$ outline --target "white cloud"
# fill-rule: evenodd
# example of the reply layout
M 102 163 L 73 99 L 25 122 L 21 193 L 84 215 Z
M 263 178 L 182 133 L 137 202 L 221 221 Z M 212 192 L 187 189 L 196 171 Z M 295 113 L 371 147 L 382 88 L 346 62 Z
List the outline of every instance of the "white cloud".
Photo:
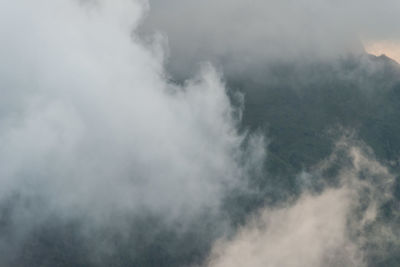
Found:
M 41 218 L 51 214 L 73 218 L 83 216 L 103 224 L 115 214 L 135 214 L 144 211 L 161 215 L 172 220 L 183 220 L 207 208 L 217 212 L 219 202 L 225 191 L 240 184 L 252 160 L 242 156 L 253 154 L 242 148 L 244 135 L 239 134 L 237 128 L 236 108 L 232 107 L 219 74 L 207 65 L 199 75 L 182 86 L 168 82 L 164 75 L 162 53 L 157 42 L 144 46 L 134 32 L 145 6 L 138 1 L 98 1 L 92 3 L 62 0 L 52 1 L 0 1 L 1 58 L 0 85 L 2 93 L 0 119 L 0 202 L 14 195 L 32 199 L 40 198 L 46 203 L 38 215 L 32 211 L 31 217 Z M 251 149 L 260 150 L 259 154 L 263 155 L 263 145 Z

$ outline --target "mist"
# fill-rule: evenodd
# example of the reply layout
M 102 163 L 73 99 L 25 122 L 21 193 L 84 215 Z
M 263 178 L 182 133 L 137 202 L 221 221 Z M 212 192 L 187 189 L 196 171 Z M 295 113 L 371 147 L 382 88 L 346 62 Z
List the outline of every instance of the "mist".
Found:
M 164 35 L 168 40 L 170 51 L 170 58 L 168 62 L 168 68 L 177 78 L 186 77 L 195 71 L 201 61 L 211 61 L 224 69 L 225 73 L 239 74 L 243 72 L 251 73 L 266 64 L 272 64 L 278 62 L 295 62 L 299 61 L 303 63 L 330 60 L 350 54 L 360 54 L 364 53 L 363 42 L 386 40 L 400 40 L 400 36 L 397 29 L 399 4 L 396 0 L 374 1 L 326 1 L 322 0 L 314 1 L 305 0 L 297 1 L 263 1 L 259 0 L 251 1 L 238 0 L 230 1 L 223 0 L 211 1 L 183 1 L 175 0 L 166 2 L 157 0 L 151 0 L 148 16 L 143 25 L 144 32 L 157 32 Z
M 394 44 L 400 40 L 398 30 L 400 5 L 396 0 L 372 1 L 224 1 L 97 0 L 13 1 L 0 0 L 0 154 L 0 266 L 186 266 L 229 267 L 242 266 L 323 267 L 352 266 L 356 267 L 397 266 L 400 261 L 399 209 L 400 203 L 400 64 L 386 56 L 368 55 L 364 48 L 365 43 L 389 42 Z
M 249 218 L 245 225 L 241 227 L 233 237 L 228 237 L 217 240 L 207 261 L 204 266 L 218 267 L 231 266 L 311 266 L 315 267 L 340 266 L 353 266 L 358 267 L 369 266 L 371 258 L 377 255 L 387 257 L 391 253 L 391 249 L 399 246 L 400 239 L 396 232 L 398 228 L 382 218 L 380 207 L 394 198 L 392 190 L 395 177 L 371 155 L 370 149 L 364 145 L 351 139 L 345 137 L 336 143 L 334 152 L 329 158 L 322 162 L 310 173 L 303 173 L 298 177 L 304 189 L 300 198 L 274 207 L 265 207 Z M 336 176 L 329 178 L 338 181 L 333 187 L 324 185 L 316 191 L 315 182 L 309 181 L 317 176 L 319 180 L 325 171 L 337 163 L 338 157 L 347 157 L 347 164 L 342 164 Z M 396 218 L 400 215 L 396 210 Z
M 207 210 L 208 216 L 217 216 L 221 199 L 231 189 L 245 187 L 248 170 L 262 161 L 265 153 L 263 145 L 245 145 L 263 143 L 262 137 L 239 132 L 237 126 L 242 108 L 232 106 L 220 76 L 210 65 L 205 65 L 197 75 L 182 86 L 169 82 L 164 74 L 162 52 L 157 41 L 146 47 L 135 38 L 135 29 L 146 6 L 137 1 L 107 1 L 87 2 L 65 1 L 14 2 L 2 1 L 1 6 L 2 43 L 1 56 L 3 62 L 0 74 L 2 93 L 1 131 L 1 170 L 0 203 L 6 203 L 11 199 L 15 205 L 10 211 L 11 237 L 1 239 L 2 247 L 7 247 L 8 242 L 21 242 L 30 231 L 53 217 L 60 221 L 80 221 L 84 232 L 107 228 L 114 232 L 122 234 L 130 229 L 132 220 L 154 215 L 168 225 L 179 222 L 182 229 Z

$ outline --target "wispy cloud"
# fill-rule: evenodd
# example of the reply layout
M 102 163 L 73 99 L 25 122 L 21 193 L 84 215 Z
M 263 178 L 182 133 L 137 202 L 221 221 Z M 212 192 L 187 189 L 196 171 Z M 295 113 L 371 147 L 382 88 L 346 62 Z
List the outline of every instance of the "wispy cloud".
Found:
M 313 191 L 305 191 L 299 199 L 291 203 L 278 207 L 267 207 L 261 210 L 246 223 L 232 238 L 222 239 L 216 242 L 206 265 L 212 267 L 257 266 L 310 266 L 315 267 L 338 266 L 366 266 L 370 256 L 386 253 L 383 248 L 390 243 L 395 246 L 399 245 L 399 239 L 395 237 L 393 225 L 387 220 L 382 220 L 378 214 L 381 206 L 393 197 L 392 188 L 394 177 L 362 147 L 355 146 L 342 139 L 337 145 L 335 153 L 328 159 L 320 164 L 311 175 L 321 176 L 326 169 L 332 167 L 338 157 L 343 157 L 343 151 L 350 161 L 348 166 L 340 165 L 338 174 L 339 184 L 334 187 L 327 187 L 320 193 Z

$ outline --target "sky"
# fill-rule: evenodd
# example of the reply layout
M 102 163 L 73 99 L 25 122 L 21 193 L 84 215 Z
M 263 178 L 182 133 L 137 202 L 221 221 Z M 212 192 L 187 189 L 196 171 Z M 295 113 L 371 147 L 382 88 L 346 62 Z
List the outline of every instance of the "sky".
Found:
M 375 40 L 377 41 L 371 41 L 364 44 L 365 50 L 369 53 L 377 56 L 384 55 L 385 55 L 398 62 L 400 62 L 400 42 L 398 41 L 397 41 Z

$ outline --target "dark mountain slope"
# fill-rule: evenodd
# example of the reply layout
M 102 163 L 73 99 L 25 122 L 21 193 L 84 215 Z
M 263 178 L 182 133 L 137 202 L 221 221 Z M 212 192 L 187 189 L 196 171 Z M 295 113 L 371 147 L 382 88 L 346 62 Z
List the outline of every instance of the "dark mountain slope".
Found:
M 264 174 L 253 178 L 251 182 L 259 194 L 248 194 L 241 192 L 232 192 L 227 198 L 222 216 L 234 225 L 241 224 L 246 216 L 267 202 L 278 202 L 297 195 L 300 191 L 296 177 L 300 172 L 309 170 L 316 164 L 331 154 L 336 140 L 346 132 L 353 132 L 355 136 L 372 148 L 378 159 L 396 171 L 400 169 L 400 66 L 384 56 L 379 57 L 362 55 L 348 57 L 332 62 L 296 63 L 269 64 L 262 68 L 251 69 L 240 74 L 226 76 L 228 86 L 245 94 L 243 121 L 243 128 L 252 131 L 263 131 L 268 141 L 268 154 Z M 213 219 L 206 215 L 195 219 L 190 229 L 183 231 L 178 226 L 174 227 L 163 225 L 158 218 L 144 213 L 142 218 L 130 219 L 131 229 L 123 236 L 116 235 L 113 229 L 94 230 L 84 237 L 79 222 L 67 222 L 55 218 L 42 225 L 34 226 L 30 236 L 21 242 L 22 246 L 17 248 L 11 247 L 2 254 L 7 256 L 9 264 L 13 266 L 57 266 L 62 267 L 75 266 L 187 266 L 193 263 L 200 263 L 208 253 L 211 245 L 220 233 L 214 228 Z M 399 266 L 400 248 L 390 247 L 390 256 L 372 255 L 369 259 L 370 266 Z M 7 218 L 17 203 L 25 201 L 18 198 L 2 207 L 0 236 L 6 238 L 12 236 L 12 223 Z M 385 218 L 398 223 L 392 212 L 397 207 L 395 203 L 388 203 L 380 209 Z M 400 186 L 397 186 L 397 196 L 400 200 Z

